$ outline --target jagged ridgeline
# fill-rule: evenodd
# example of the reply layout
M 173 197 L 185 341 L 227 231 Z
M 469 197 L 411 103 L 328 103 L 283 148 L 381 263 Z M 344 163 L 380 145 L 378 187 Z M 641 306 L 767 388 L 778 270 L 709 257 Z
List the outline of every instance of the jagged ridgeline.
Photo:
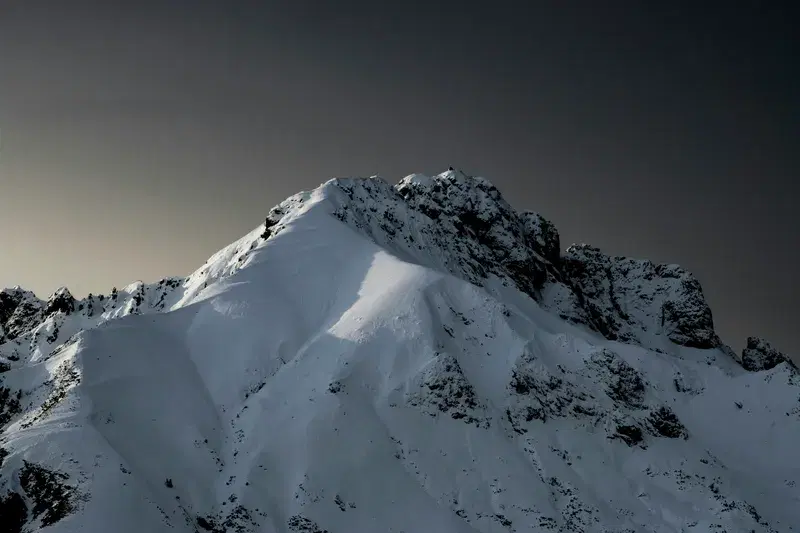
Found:
M 608 255 L 586 244 L 563 247 L 556 226 L 538 213 L 514 210 L 488 180 L 452 170 L 436 176 L 410 175 L 393 186 L 379 178 L 330 180 L 313 191 L 296 194 L 268 211 L 264 224 L 222 250 L 189 277 L 141 283 L 78 299 L 63 287 L 45 300 L 20 287 L 0 291 L 0 531 L 237 532 L 372 533 L 376 531 L 495 532 L 794 531 L 800 520 L 796 448 L 800 441 L 800 379 L 792 361 L 762 338 L 750 337 L 742 354 L 735 354 L 719 339 L 699 281 L 682 267 Z

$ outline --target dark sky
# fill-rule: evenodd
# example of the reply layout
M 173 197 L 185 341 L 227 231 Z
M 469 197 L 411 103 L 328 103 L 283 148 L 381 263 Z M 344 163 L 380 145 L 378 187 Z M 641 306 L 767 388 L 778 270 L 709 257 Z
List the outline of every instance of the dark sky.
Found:
M 22 284 L 43 295 L 64 284 L 77 295 L 193 271 L 212 253 L 259 224 L 270 207 L 297 190 L 313 188 L 330 177 L 379 174 L 393 182 L 412 172 L 437 173 L 451 165 L 490 178 L 517 208 L 535 209 L 558 224 L 564 242 L 589 242 L 611 253 L 682 264 L 701 278 L 723 338 L 738 349 L 747 335 L 763 335 L 780 348 L 800 355 L 797 217 L 800 120 L 798 18 L 790 2 L 655 2 L 631 1 L 471 2 L 231 1 L 0 0 L 0 250 L 0 286 Z

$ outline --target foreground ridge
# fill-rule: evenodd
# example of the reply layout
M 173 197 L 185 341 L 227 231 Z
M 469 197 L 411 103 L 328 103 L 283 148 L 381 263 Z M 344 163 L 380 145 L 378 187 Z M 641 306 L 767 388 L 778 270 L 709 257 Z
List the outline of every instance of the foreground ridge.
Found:
M 514 210 L 490 181 L 453 170 L 434 176 L 410 175 L 393 186 L 379 178 L 337 178 L 287 199 L 269 211 L 264 224 L 217 253 L 192 274 L 77 299 L 64 287 L 45 300 L 20 287 L 0 291 L 0 529 L 19 533 L 45 527 L 50 531 L 374 532 L 381 531 L 491 532 L 790 531 L 799 521 L 795 448 L 800 442 L 798 372 L 790 358 L 755 336 L 738 356 L 719 339 L 699 281 L 682 267 L 608 255 L 585 243 L 562 249 L 557 227 L 536 212 Z

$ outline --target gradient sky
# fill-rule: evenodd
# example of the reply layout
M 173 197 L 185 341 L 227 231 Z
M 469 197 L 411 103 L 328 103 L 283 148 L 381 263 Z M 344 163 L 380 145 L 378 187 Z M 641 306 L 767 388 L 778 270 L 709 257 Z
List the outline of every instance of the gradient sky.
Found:
M 701 279 L 722 337 L 739 350 L 748 334 L 764 336 L 779 348 L 800 355 L 797 216 L 800 131 L 797 20 L 791 2 L 496 1 L 380 2 L 326 1 L 0 0 L 0 286 L 23 285 L 44 296 L 59 286 L 68 285 L 76 296 L 195 270 L 212 253 L 261 223 L 268 209 L 293 192 L 314 187 L 330 177 L 378 174 L 393 182 L 412 172 L 437 173 L 452 165 L 491 179 L 517 208 L 535 209 L 558 224 L 564 243 L 589 242 L 611 253 L 682 264 Z

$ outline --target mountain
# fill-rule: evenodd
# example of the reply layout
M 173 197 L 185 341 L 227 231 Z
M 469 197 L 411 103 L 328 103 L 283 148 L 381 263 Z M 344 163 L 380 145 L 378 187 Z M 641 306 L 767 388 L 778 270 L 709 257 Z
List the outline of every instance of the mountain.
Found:
M 190 276 L 137 284 L 79 300 L 62 288 L 45 301 L 19 287 L 0 292 L 0 531 L 105 532 L 425 533 L 587 532 L 791 532 L 800 527 L 800 469 L 795 457 L 800 438 L 800 374 L 789 358 L 761 339 L 751 337 L 743 354 L 736 354 L 715 334 L 712 314 L 697 279 L 679 266 L 607 255 L 587 244 L 562 248 L 556 227 L 537 213 L 515 211 L 488 180 L 450 171 L 431 177 L 412 174 L 393 186 L 378 178 L 330 180 L 313 191 L 292 196 L 266 213 L 265 223 L 216 254 Z

